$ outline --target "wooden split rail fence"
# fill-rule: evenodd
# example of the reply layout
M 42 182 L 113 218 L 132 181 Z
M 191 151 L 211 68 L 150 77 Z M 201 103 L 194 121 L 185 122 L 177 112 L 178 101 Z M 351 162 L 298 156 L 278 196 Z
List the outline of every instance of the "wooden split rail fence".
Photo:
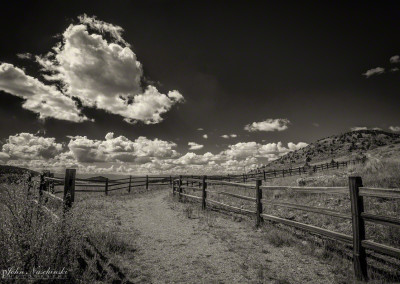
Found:
M 333 240 L 338 241 L 353 247 L 353 254 L 354 272 L 357 279 L 366 281 L 368 279 L 367 272 L 367 261 L 366 249 L 385 255 L 400 259 L 400 249 L 379 243 L 366 239 L 365 232 L 365 222 L 370 222 L 392 227 L 400 228 L 400 219 L 393 217 L 377 215 L 364 212 L 364 204 L 363 197 L 370 197 L 392 199 L 400 199 L 400 189 L 388 189 L 364 187 L 363 186 L 361 177 L 349 177 L 349 187 L 303 187 L 281 186 L 264 186 L 259 178 L 254 184 L 244 183 L 239 183 L 208 179 L 206 175 L 199 179 L 180 176 L 178 179 L 174 179 L 172 186 L 173 195 L 179 195 L 179 202 L 183 197 L 199 201 L 203 210 L 210 205 L 221 207 L 227 210 L 245 214 L 249 214 L 254 216 L 256 226 L 260 226 L 265 220 L 290 226 L 317 235 Z M 286 190 L 288 189 L 297 192 L 313 194 L 349 194 L 351 203 L 351 214 L 341 213 L 335 210 L 285 202 L 281 202 L 264 199 L 262 194 L 267 191 Z M 319 227 L 263 213 L 263 206 L 274 206 L 316 213 L 352 221 L 352 235 L 348 235 L 338 232 L 332 231 Z M 208 195 L 222 195 L 252 202 L 255 206 L 251 210 L 244 208 L 235 206 L 211 199 Z M 209 185 L 222 185 L 239 187 L 254 191 L 252 196 L 247 196 L 234 193 L 227 191 L 218 191 L 209 189 Z M 195 195 L 196 193 L 189 194 L 190 191 L 196 192 L 201 190 L 201 194 Z
M 260 179 L 266 181 L 266 180 L 274 178 L 291 176 L 300 175 L 322 171 L 334 169 L 344 168 L 350 165 L 354 165 L 365 162 L 363 159 L 358 159 L 356 160 L 343 161 L 341 162 L 333 161 L 329 163 L 324 163 L 312 165 L 307 165 L 300 167 L 286 169 L 274 170 L 266 171 L 265 169 L 250 173 L 242 175 L 242 182 L 253 181 Z
M 72 199 L 74 199 L 75 192 L 88 192 L 86 193 L 103 192 L 106 196 L 110 191 L 123 190 L 130 192 L 132 188 L 139 187 L 144 187 L 148 190 L 150 185 L 172 185 L 173 176 L 141 176 L 143 177 L 130 176 L 126 178 L 116 179 L 110 179 L 106 178 L 102 179 L 86 179 L 76 178 L 76 170 L 72 169 L 67 169 L 64 178 L 60 178 L 54 177 L 54 174 L 47 171 L 43 172 L 40 176 L 41 191 L 47 195 L 56 198 L 60 198 L 54 195 L 63 192 L 65 197 L 65 189 L 68 181 L 67 180 L 73 171 L 75 174 L 73 174 L 70 188 Z M 64 186 L 64 190 L 55 190 L 59 186 Z

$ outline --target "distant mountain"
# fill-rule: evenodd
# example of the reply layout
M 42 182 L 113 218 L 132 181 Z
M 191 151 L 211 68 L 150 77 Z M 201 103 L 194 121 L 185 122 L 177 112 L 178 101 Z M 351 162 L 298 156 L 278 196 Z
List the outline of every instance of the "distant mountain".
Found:
M 264 167 L 267 169 L 271 169 L 295 167 L 304 165 L 306 161 L 311 164 L 330 162 L 332 159 L 336 161 L 343 161 L 366 157 L 378 159 L 387 158 L 400 159 L 400 135 L 380 130 L 358 130 L 332 136 L 318 140 L 301 149 L 288 153 L 276 160 L 271 162 Z
M 39 173 L 35 171 L 28 169 L 14 166 L 6 165 L 0 165 L 0 175 L 11 174 L 21 175 L 22 174 L 31 173 L 34 175 L 39 175 Z

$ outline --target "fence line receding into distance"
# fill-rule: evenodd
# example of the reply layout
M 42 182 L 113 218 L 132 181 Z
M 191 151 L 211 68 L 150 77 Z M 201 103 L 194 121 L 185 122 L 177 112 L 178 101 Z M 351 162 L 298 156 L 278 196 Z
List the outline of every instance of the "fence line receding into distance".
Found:
M 282 224 L 302 230 L 317 235 L 340 242 L 353 247 L 353 257 L 354 271 L 355 275 L 358 280 L 368 280 L 367 271 L 367 255 L 365 250 L 368 249 L 378 253 L 400 259 L 400 249 L 379 243 L 366 239 L 365 234 L 365 221 L 392 227 L 400 228 L 400 219 L 394 217 L 377 215 L 364 212 L 364 204 L 363 197 L 370 197 L 390 199 L 400 199 L 400 189 L 388 189 L 363 187 L 361 177 L 349 177 L 349 182 L 348 187 L 316 187 L 268 186 L 262 185 L 262 180 L 256 180 L 254 184 L 237 183 L 218 180 L 207 179 L 206 175 L 202 179 L 190 178 L 181 176 L 177 179 L 174 179 L 172 187 L 173 195 L 178 195 L 180 201 L 184 198 L 201 201 L 203 211 L 208 206 L 212 205 L 223 208 L 226 210 L 254 216 L 256 226 L 260 226 L 264 220 Z M 346 214 L 330 209 L 264 199 L 263 192 L 281 190 L 283 191 L 288 189 L 297 192 L 313 194 L 349 194 L 351 203 L 351 214 Z M 263 213 L 263 205 L 275 206 L 332 216 L 338 218 L 351 220 L 352 224 L 352 235 L 348 235 L 319 227 Z M 231 205 L 211 199 L 217 195 L 228 196 L 242 200 L 251 201 L 254 205 L 253 209 L 248 209 Z M 242 195 L 226 191 L 219 191 L 208 189 L 209 185 L 221 185 L 234 186 L 254 190 L 254 197 Z M 201 191 L 201 195 L 196 195 L 197 191 Z

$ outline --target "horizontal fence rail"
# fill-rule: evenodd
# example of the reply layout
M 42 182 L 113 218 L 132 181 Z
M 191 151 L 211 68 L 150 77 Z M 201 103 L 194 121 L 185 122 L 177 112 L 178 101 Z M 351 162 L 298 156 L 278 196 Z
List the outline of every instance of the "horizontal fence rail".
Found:
M 229 181 L 218 180 L 213 177 L 209 180 L 205 175 L 201 178 L 196 178 L 180 176 L 179 178 L 172 181 L 172 192 L 174 196 L 178 195 L 180 202 L 183 197 L 199 201 L 201 202 L 203 210 L 211 205 L 223 208 L 226 210 L 250 215 L 255 217 L 256 226 L 260 226 L 263 221 L 267 220 L 274 223 L 282 224 L 302 230 L 312 234 L 340 242 L 353 247 L 353 257 L 354 271 L 355 275 L 358 280 L 367 280 L 367 258 L 366 249 L 371 250 L 374 252 L 400 259 L 400 249 L 390 246 L 382 244 L 366 239 L 365 234 L 365 221 L 397 228 L 400 228 L 400 218 L 388 216 L 382 216 L 364 212 L 363 196 L 391 199 L 396 199 L 400 198 L 400 189 L 393 189 L 371 188 L 362 186 L 362 181 L 360 177 L 349 177 L 349 187 L 310 187 L 288 186 L 269 186 L 261 185 L 262 181 L 257 179 L 254 184 L 229 182 Z M 351 213 L 342 213 L 332 209 L 272 200 L 263 198 L 263 191 L 268 192 L 290 190 L 294 192 L 328 194 L 348 194 L 350 198 L 351 208 Z M 351 220 L 352 228 L 352 235 L 349 235 L 333 231 L 312 225 L 263 213 L 263 205 L 286 208 L 325 215 L 346 220 Z M 253 210 L 246 208 L 236 206 L 212 199 L 214 195 L 225 196 L 251 202 Z M 253 193 L 254 196 L 247 196 L 230 192 L 226 190 L 217 190 L 207 189 L 211 185 L 224 185 L 245 188 L 246 192 Z M 201 197 L 188 193 L 189 189 L 195 192 L 202 191 Z M 202 187 L 189 186 L 185 185 L 193 182 Z

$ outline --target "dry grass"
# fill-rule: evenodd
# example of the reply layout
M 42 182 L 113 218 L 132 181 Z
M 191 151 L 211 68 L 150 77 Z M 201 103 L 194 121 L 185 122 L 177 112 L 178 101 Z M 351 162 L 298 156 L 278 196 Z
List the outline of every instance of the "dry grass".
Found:
M 264 184 L 269 185 L 281 185 L 296 186 L 300 185 L 311 186 L 348 186 L 348 176 L 362 176 L 364 186 L 386 188 L 400 188 L 400 162 L 392 160 L 383 160 L 372 159 L 363 164 L 355 165 L 346 169 L 332 170 L 316 173 L 307 174 L 301 177 L 297 176 L 273 179 Z M 348 194 L 314 194 L 298 193 L 292 190 L 263 190 L 263 199 L 280 201 L 329 209 L 350 215 L 350 199 Z M 320 227 L 352 236 L 351 220 L 347 220 L 329 216 L 265 204 L 263 209 L 264 213 Z M 372 241 L 400 248 L 400 229 L 366 222 L 366 237 Z M 364 197 L 365 211 L 370 213 L 395 217 L 400 217 L 400 200 L 393 200 L 381 198 L 368 198 Z M 340 275 L 344 278 L 348 276 L 350 263 L 343 263 L 332 256 L 332 252 L 345 249 L 334 242 L 330 243 L 322 242 L 322 246 L 315 251 L 318 256 L 330 261 Z M 292 245 L 294 240 L 288 234 L 293 234 L 295 230 L 270 229 L 267 233 L 267 240 L 278 247 Z M 236 198 L 212 193 L 208 194 L 207 198 L 225 203 L 233 206 L 251 210 L 255 210 L 255 204 L 250 201 L 241 200 Z M 255 190 L 251 189 L 228 186 L 221 186 L 209 185 L 208 188 L 215 191 L 226 191 L 246 196 L 255 197 Z M 372 275 L 373 278 L 382 279 L 380 275 Z
M 26 183 L 24 178 L 20 177 L 18 184 L 11 185 L 3 184 L 0 187 L 0 221 L 1 225 L 0 236 L 0 266 L 2 269 L 13 268 L 17 268 L 22 271 L 29 272 L 39 268 L 58 270 L 66 269 L 68 272 L 68 278 L 76 280 L 75 276 L 82 274 L 76 257 L 80 254 L 85 234 L 85 228 L 84 223 L 80 222 L 83 218 L 77 218 L 77 212 L 73 210 L 63 215 L 58 219 L 45 212 L 33 201 L 37 198 L 32 194 L 28 194 L 27 188 L 31 185 Z

